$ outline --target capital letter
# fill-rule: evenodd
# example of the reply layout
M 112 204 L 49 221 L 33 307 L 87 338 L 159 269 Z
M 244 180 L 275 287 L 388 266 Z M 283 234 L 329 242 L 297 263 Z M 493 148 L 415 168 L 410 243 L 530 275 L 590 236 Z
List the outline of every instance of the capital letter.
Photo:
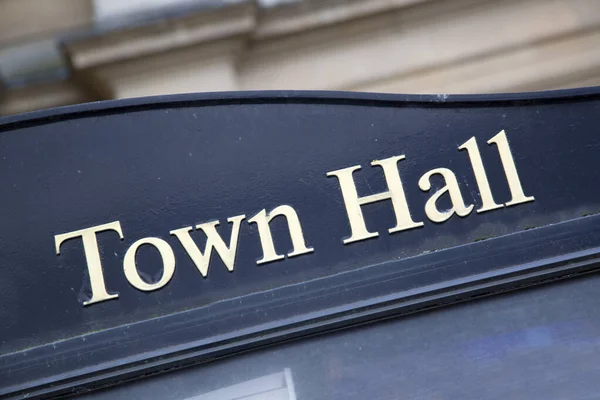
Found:
M 106 289 L 101 262 L 100 255 L 96 238 L 96 234 L 104 231 L 111 230 L 117 232 L 121 240 L 124 238 L 119 220 L 110 223 L 62 234 L 55 235 L 56 254 L 60 256 L 60 249 L 63 242 L 72 239 L 80 237 L 82 238 L 83 245 L 90 281 L 92 296 L 88 301 L 83 302 L 84 306 L 115 298 L 118 298 L 118 294 L 109 294 Z
M 424 226 L 422 222 L 415 222 L 412 220 L 401 180 L 399 174 L 397 165 L 398 161 L 405 159 L 405 155 L 400 155 L 381 160 L 372 161 L 371 165 L 376 166 L 380 166 L 383 170 L 389 191 L 370 195 L 359 198 L 353 178 L 353 172 L 362 168 L 358 165 L 334 171 L 328 172 L 326 176 L 336 176 L 339 181 L 352 233 L 350 238 L 343 240 L 344 244 L 355 242 L 378 236 L 378 233 L 368 231 L 363 216 L 361 206 L 367 204 L 389 199 L 391 199 L 396 219 L 396 226 L 388 230 L 392 233 Z
M 469 156 L 482 202 L 481 208 L 477 209 L 476 212 L 480 213 L 504 207 L 502 204 L 498 204 L 494 201 L 490 186 L 477 143 L 475 137 L 472 137 L 457 149 L 462 150 L 466 150 Z
M 431 187 L 430 179 L 432 175 L 439 174 L 444 178 L 446 185 L 435 193 L 427 202 L 425 206 L 426 214 L 431 221 L 440 223 L 446 221 L 455 213 L 461 217 L 467 216 L 473 210 L 473 205 L 466 206 L 462 197 L 455 174 L 451 170 L 444 168 L 438 168 L 429 171 L 422 176 L 418 182 L 419 186 L 422 191 L 429 191 Z M 445 192 L 449 194 L 453 208 L 445 211 L 441 211 L 437 208 L 436 203 Z
M 512 197 L 512 199 L 504 205 L 511 206 L 523 203 L 530 202 L 536 199 L 532 196 L 525 196 L 516 167 L 508 142 L 506 134 L 504 130 L 503 130 L 486 142 L 489 144 L 495 144 L 497 145 L 501 160 L 509 186 Z
M 165 286 L 171 279 L 175 270 L 175 258 L 171 246 L 165 241 L 159 238 L 153 237 L 147 237 L 139 240 L 132 244 L 125 254 L 123 265 L 125 275 L 130 284 L 141 291 L 151 291 L 159 289 Z M 141 279 L 137 269 L 136 260 L 137 250 L 143 245 L 149 245 L 153 246 L 158 250 L 162 260 L 163 266 L 163 273 L 161 279 L 155 283 L 148 283 Z
M 234 272 L 235 259 L 239 234 L 240 224 L 245 217 L 244 215 L 228 218 L 228 222 L 232 224 L 232 230 L 229 247 L 227 246 L 217 231 L 215 227 L 219 225 L 219 221 L 213 221 L 195 226 L 197 230 L 202 230 L 205 234 L 207 238 L 204 254 L 201 252 L 191 237 L 189 233 L 192 229 L 192 227 L 181 228 L 170 232 L 170 234 L 176 236 L 196 266 L 203 277 L 207 277 L 212 250 L 214 248 L 230 272 Z
M 278 260 L 283 259 L 284 255 L 278 255 L 276 252 L 269 224 L 274 217 L 281 216 L 285 216 L 293 246 L 293 251 L 287 254 L 288 258 L 312 252 L 315 249 L 306 247 L 305 241 L 299 219 L 295 210 L 291 206 L 285 205 L 274 208 L 269 214 L 263 209 L 247 222 L 257 224 L 258 230 L 263 252 L 263 257 L 257 261 L 258 265 Z

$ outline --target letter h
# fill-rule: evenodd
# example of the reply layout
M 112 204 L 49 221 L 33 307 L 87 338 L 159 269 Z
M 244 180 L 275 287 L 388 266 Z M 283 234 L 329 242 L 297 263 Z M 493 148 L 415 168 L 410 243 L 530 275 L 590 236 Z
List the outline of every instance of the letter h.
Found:
M 373 166 L 380 166 L 383 170 L 386 181 L 389 191 L 369 195 L 359 198 L 353 177 L 353 172 L 362 168 L 358 165 L 334 171 L 328 172 L 326 176 L 336 176 L 339 181 L 352 233 L 350 237 L 344 240 L 343 243 L 347 244 L 379 236 L 377 232 L 369 232 L 365 224 L 361 207 L 364 205 L 384 200 L 391 200 L 396 218 L 396 225 L 389 229 L 389 233 L 398 232 L 423 226 L 423 222 L 414 222 L 412 219 L 399 173 L 397 165 L 398 161 L 405 159 L 405 155 L 400 155 L 381 160 L 376 160 L 370 163 Z

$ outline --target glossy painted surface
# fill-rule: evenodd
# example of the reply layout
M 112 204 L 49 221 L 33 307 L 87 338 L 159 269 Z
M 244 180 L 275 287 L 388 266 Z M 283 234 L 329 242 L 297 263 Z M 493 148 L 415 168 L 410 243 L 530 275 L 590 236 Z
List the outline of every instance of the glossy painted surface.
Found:
M 595 276 L 464 304 L 415 316 L 388 321 L 254 352 L 208 365 L 170 373 L 80 397 L 87 400 L 122 400 L 155 396 L 164 400 L 203 399 L 202 395 L 215 390 L 235 387 L 252 379 L 267 391 L 269 382 L 260 378 L 288 368 L 293 379 L 297 400 L 325 400 L 360 399 L 384 400 L 408 398 L 417 400 L 446 399 L 493 400 L 516 399 L 595 399 L 600 388 L 597 377 L 600 370 L 596 356 L 600 348 L 599 298 L 596 294 L 600 276 Z M 258 389 L 241 387 L 236 395 L 242 398 Z M 229 396 L 218 400 L 233 400 L 239 397 Z
M 541 259 L 547 255 L 530 250 L 521 260 L 503 256 L 474 269 L 472 254 L 482 254 L 504 235 L 521 233 L 515 246 L 531 237 L 541 242 L 543 227 L 600 212 L 598 153 L 600 148 L 600 96 L 595 89 L 550 94 L 485 97 L 418 97 L 323 93 L 262 93 L 185 96 L 92 105 L 0 120 L 0 353 L 6 355 L 1 361 L 0 388 L 19 382 L 9 371 L 18 354 L 26 361 L 30 348 L 71 338 L 85 341 L 86 335 L 174 313 L 214 305 L 234 315 L 246 296 L 391 262 L 380 268 L 404 275 L 387 286 L 390 294 Z M 222 236 L 229 238 L 228 217 L 244 214 L 249 218 L 261 210 L 290 204 L 298 213 L 307 243 L 315 252 L 259 266 L 256 262 L 262 254 L 256 226 L 242 223 L 234 272 L 229 272 L 215 253 L 207 278 L 203 278 L 170 230 L 219 219 Z M 475 136 L 496 201 L 506 204 L 511 197 L 497 149 L 485 143 L 503 129 L 506 133 L 524 190 L 536 201 L 482 213 L 473 212 L 463 218 L 455 215 L 442 224 L 428 221 L 423 207 L 432 194 L 418 189 L 419 177 L 441 166 L 455 172 L 465 202 L 480 206 L 480 198 L 468 155 L 456 148 Z M 368 229 L 379 232 L 377 238 L 344 245 L 342 241 L 351 235 L 339 183 L 326 172 L 361 164 L 354 178 L 361 197 L 388 190 L 381 169 L 371 167 L 370 162 L 398 155 L 407 156 L 398 166 L 412 216 L 425 224 L 422 228 L 387 234 L 396 221 L 389 200 L 362 207 Z M 146 236 L 160 237 L 171 245 L 177 262 L 173 278 L 164 288 L 153 292 L 142 292 L 129 285 L 123 273 L 123 257 L 129 245 Z M 55 251 L 54 235 L 119 220 L 125 240 L 110 232 L 98 235 L 106 286 L 120 298 L 84 307 L 80 304 L 91 296 L 81 241 L 65 242 L 58 257 Z M 158 281 L 162 272 L 155 252 L 142 250 L 138 255 L 139 271 L 150 282 Z M 445 256 L 437 253 L 466 244 L 464 252 L 455 252 L 453 265 L 434 271 L 426 278 L 417 271 Z M 278 219 L 272 223 L 273 237 L 281 254 L 292 248 L 286 225 Z M 261 324 L 296 316 L 304 310 L 288 310 L 284 313 L 266 311 Z M 582 240 L 568 249 L 572 252 L 595 248 L 595 242 Z M 548 247 L 548 255 L 561 256 L 563 249 Z M 209 339 L 210 327 L 195 339 Z M 39 364 L 49 357 L 46 351 L 34 361 Z M 442 180 L 433 180 L 434 189 L 444 186 Z M 233 322 L 232 332 L 252 325 L 237 326 Z M 87 345 L 79 341 L 79 351 L 84 353 Z M 577 233 L 590 232 L 592 225 L 587 226 Z M 203 250 L 202 236 L 194 236 Z M 343 290 L 336 299 L 345 300 Z

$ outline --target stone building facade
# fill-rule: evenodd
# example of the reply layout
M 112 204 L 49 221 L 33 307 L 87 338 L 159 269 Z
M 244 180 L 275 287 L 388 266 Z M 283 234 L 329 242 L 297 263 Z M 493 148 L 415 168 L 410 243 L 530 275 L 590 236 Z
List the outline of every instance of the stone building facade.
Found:
M 404 93 L 473 93 L 542 90 L 600 84 L 600 1 L 596 0 L 0 0 L 0 116 L 44 108 L 101 100 L 189 92 L 290 89 L 340 90 Z

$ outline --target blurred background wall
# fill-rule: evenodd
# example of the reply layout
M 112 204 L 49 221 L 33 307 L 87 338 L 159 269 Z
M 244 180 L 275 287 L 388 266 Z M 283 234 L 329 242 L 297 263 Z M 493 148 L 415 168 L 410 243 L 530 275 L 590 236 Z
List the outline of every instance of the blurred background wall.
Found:
M 409 93 L 469 93 L 542 90 L 600 84 L 600 0 L 0 0 L 0 115 L 90 101 L 162 94 L 229 90 L 294 89 L 344 90 Z

